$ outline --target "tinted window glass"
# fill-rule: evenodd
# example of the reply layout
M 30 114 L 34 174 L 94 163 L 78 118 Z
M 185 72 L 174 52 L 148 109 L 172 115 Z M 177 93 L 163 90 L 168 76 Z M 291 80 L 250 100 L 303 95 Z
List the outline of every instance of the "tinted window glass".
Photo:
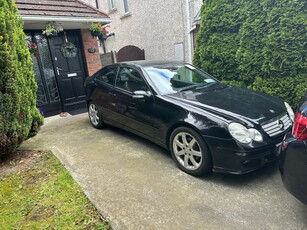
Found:
M 104 69 L 95 74 L 95 76 L 94 76 L 97 80 L 102 82 L 105 83 L 109 84 L 114 85 L 117 69 L 117 67 L 108 67 Z
M 146 83 L 140 74 L 135 70 L 136 69 L 124 67 L 126 68 L 121 68 L 116 82 L 116 86 L 120 88 L 124 89 L 130 92 L 132 92 L 140 90 L 147 91 L 148 89 L 148 87 Z

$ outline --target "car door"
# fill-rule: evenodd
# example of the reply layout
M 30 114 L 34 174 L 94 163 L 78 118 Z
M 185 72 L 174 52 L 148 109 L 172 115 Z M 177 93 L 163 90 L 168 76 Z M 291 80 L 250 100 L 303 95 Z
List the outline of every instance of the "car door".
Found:
M 148 86 L 141 73 L 137 69 L 128 66 L 120 67 L 120 68 L 116 78 L 115 87 L 112 91 L 113 95 L 113 108 L 114 110 L 116 123 L 121 124 L 122 127 L 141 135 L 144 135 L 151 138 L 155 137 L 158 132 L 158 128 L 155 124 L 152 114 L 154 102 L 152 98 L 142 99 L 134 99 L 132 96 L 135 91 L 142 91 L 151 94 L 150 90 Z
M 112 90 L 114 87 L 116 75 L 118 70 L 118 66 L 110 66 L 104 68 L 93 76 L 94 78 L 94 82 L 95 86 L 94 91 L 92 95 L 92 99 L 96 104 L 105 121 L 108 122 L 114 122 L 113 101 L 113 97 Z

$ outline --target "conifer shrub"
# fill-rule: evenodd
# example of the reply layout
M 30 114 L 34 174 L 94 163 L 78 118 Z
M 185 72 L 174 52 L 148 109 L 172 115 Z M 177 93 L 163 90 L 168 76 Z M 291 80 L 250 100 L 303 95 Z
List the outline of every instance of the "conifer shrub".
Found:
M 33 72 L 32 61 L 26 42 L 26 38 L 23 29 L 23 23 L 21 18 L 18 14 L 17 8 L 13 0 L 0 0 L 0 156 L 12 152 L 17 149 L 20 144 L 26 139 L 35 135 L 38 131 L 43 122 L 43 118 L 36 107 L 36 94 L 37 86 Z
M 197 39 L 198 47 L 195 52 L 194 57 L 194 64 L 200 67 L 224 82 L 236 85 L 243 86 L 278 96 L 283 98 L 296 108 L 297 102 L 307 89 L 306 78 L 307 80 L 307 63 L 306 59 L 307 55 L 307 13 L 306 15 L 307 4 L 306 0 L 253 0 L 249 1 L 239 0 L 204 0 L 201 15 L 202 20 Z

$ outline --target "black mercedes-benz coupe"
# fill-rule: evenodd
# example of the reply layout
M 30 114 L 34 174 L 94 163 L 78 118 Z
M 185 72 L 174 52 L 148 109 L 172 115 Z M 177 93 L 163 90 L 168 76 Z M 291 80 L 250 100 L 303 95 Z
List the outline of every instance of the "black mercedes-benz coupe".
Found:
M 192 65 L 175 62 L 143 61 L 135 61 L 112 64 L 103 68 L 87 79 L 85 84 L 89 116 L 91 124 L 96 128 L 101 128 L 108 124 L 130 131 L 170 150 L 173 158 L 180 169 L 194 176 L 199 176 L 211 171 L 238 174 L 246 173 L 254 170 L 266 163 L 277 159 L 276 147 L 281 144 L 284 134 L 291 128 L 294 115 L 290 106 L 281 99 L 261 93 L 238 87 L 223 84 L 213 77 Z
M 291 131 L 286 134 L 281 148 L 281 152 L 279 162 L 279 166 L 282 180 L 285 186 L 290 193 L 305 204 L 307 205 L 307 91 L 305 96 L 296 114 L 292 132 Z

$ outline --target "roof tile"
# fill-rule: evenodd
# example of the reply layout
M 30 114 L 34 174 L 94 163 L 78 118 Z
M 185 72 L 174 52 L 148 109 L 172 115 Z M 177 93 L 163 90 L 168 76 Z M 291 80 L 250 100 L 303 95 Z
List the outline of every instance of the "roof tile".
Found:
M 15 0 L 17 6 L 20 14 L 24 16 L 27 15 L 32 15 L 39 16 L 37 15 L 47 16 L 78 17 L 101 18 L 109 18 L 107 14 L 100 11 L 91 6 L 86 4 L 79 0 L 64 0 L 66 1 L 60 0 Z

